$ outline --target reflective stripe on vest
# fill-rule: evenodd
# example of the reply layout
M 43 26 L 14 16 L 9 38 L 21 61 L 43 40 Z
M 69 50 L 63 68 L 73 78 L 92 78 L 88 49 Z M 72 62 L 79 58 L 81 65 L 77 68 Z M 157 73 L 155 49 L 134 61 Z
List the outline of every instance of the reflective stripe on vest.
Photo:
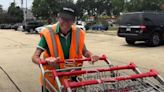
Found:
M 57 57 L 58 57 L 57 49 L 56 40 L 54 36 L 54 33 L 52 28 L 51 27 L 47 27 L 48 31 L 49 30 L 52 42 L 53 46 L 53 50 L 54 52 L 53 52 L 56 58 Z M 56 51 L 57 52 L 55 52 L 55 51 Z
M 76 55 L 79 55 L 79 39 L 80 35 L 79 37 L 80 33 L 80 28 L 76 28 Z
M 56 58 L 57 56 L 58 58 L 58 51 L 57 53 L 58 48 L 57 50 L 56 40 L 54 36 L 54 33 L 52 27 L 47 27 L 48 31 L 49 30 L 52 42 L 53 46 L 53 51 L 55 52 L 53 52 Z M 76 55 L 79 55 L 79 44 L 80 32 L 80 28 L 76 28 Z

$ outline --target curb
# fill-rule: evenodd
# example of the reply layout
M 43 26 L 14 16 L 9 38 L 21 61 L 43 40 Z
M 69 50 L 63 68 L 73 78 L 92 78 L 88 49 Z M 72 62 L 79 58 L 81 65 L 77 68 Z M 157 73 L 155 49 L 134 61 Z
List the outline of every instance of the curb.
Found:
M 113 30 L 103 31 L 97 31 L 89 30 L 85 32 L 87 33 L 100 34 L 108 35 L 117 36 L 117 30 Z

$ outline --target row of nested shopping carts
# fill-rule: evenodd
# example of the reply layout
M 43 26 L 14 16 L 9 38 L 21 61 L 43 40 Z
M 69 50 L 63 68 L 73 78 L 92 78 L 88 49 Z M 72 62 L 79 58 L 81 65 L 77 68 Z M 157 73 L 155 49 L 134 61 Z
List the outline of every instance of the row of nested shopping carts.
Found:
M 111 64 L 111 63 L 105 55 L 104 55 L 99 58 L 99 64 L 103 63 L 104 62 L 106 63 L 106 67 L 104 66 L 97 67 L 97 66 L 92 65 L 88 67 L 68 67 L 64 69 L 57 69 L 45 70 L 43 66 L 47 64 L 44 60 L 40 61 L 40 68 L 42 73 L 43 79 L 43 92 L 46 92 L 46 84 L 50 85 L 49 89 L 48 87 L 49 92 L 164 92 L 164 80 L 155 69 L 151 69 L 147 72 L 141 72 L 134 63 L 131 63 L 127 65 L 118 66 Z M 64 61 L 56 62 L 57 63 L 74 64 L 75 62 L 79 62 L 83 63 L 86 61 L 90 62 L 91 60 L 90 58 L 86 58 L 84 59 L 69 59 Z M 46 73 L 53 75 L 52 77 L 56 83 L 57 88 L 52 85 L 51 83 L 45 76 Z M 61 77 L 68 77 L 64 80 L 63 84 L 60 80 Z M 77 80 L 72 81 L 71 79 L 73 77 Z

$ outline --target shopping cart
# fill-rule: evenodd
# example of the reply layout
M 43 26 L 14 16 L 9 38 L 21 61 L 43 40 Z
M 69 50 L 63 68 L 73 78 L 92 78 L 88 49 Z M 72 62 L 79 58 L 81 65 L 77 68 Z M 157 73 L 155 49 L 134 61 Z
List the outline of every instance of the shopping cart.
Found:
M 107 66 L 102 66 L 98 68 L 94 66 L 92 68 L 91 66 L 87 67 L 72 67 L 64 69 L 60 69 L 44 70 L 43 65 L 47 64 L 46 63 L 45 61 L 40 61 L 40 66 L 42 73 L 44 84 L 43 82 L 44 91 L 47 83 L 48 84 L 50 85 L 50 89 L 47 89 L 51 92 L 164 92 L 164 79 L 160 76 L 156 70 L 152 69 L 151 68 L 149 72 L 143 73 L 138 69 L 134 63 L 131 63 L 127 65 L 121 66 L 113 66 L 104 54 L 103 56 L 99 58 L 99 61 L 103 62 L 104 60 Z M 72 60 L 68 59 L 69 60 L 57 62 L 58 63 L 71 63 L 80 62 L 91 61 L 90 57 L 85 59 L 76 59 Z M 58 88 L 56 88 L 43 76 L 47 73 L 51 73 L 53 76 L 54 80 L 56 83 Z M 64 83 L 61 83 L 59 79 L 60 77 L 64 77 L 65 76 L 69 77 L 69 78 L 64 80 Z M 74 81 L 73 82 L 70 78 L 73 77 L 71 76 L 76 77 L 76 80 Z

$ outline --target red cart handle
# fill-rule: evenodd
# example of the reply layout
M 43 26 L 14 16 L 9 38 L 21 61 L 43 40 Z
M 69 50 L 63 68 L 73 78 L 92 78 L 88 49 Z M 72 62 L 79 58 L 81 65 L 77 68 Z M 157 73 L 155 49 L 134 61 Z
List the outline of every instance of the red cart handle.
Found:
M 81 63 L 85 61 L 91 61 L 91 58 L 86 58 L 82 59 L 67 59 L 64 61 L 61 61 L 55 62 L 59 64 L 60 63 L 65 63 L 65 61 L 67 62 L 71 62 L 69 63 L 73 62 L 77 62 Z M 106 55 L 102 55 L 99 59 L 100 60 L 104 60 L 105 62 L 107 58 Z M 39 61 L 39 64 L 46 65 L 48 63 L 46 61 L 42 59 L 43 60 Z
M 152 70 L 152 68 L 150 71 L 146 73 L 136 74 L 128 76 L 121 77 L 123 76 L 112 78 L 98 79 L 93 80 L 89 80 L 78 82 L 70 82 L 67 80 L 64 81 L 64 88 L 67 88 L 65 89 L 70 88 L 77 88 L 78 87 L 90 85 L 104 83 L 105 82 L 109 82 L 120 81 L 134 79 L 141 78 L 150 77 L 154 77 L 158 76 L 158 72 L 156 70 Z
M 69 72 L 58 72 L 57 71 L 56 76 L 60 77 L 61 76 L 70 76 L 82 74 L 93 73 L 98 72 L 102 72 L 113 71 L 117 70 L 130 69 L 135 70 L 136 66 L 134 63 L 131 63 L 125 66 L 115 66 L 108 68 L 103 68 L 91 70 L 77 70 Z M 55 76 L 55 75 L 54 74 L 54 76 Z

